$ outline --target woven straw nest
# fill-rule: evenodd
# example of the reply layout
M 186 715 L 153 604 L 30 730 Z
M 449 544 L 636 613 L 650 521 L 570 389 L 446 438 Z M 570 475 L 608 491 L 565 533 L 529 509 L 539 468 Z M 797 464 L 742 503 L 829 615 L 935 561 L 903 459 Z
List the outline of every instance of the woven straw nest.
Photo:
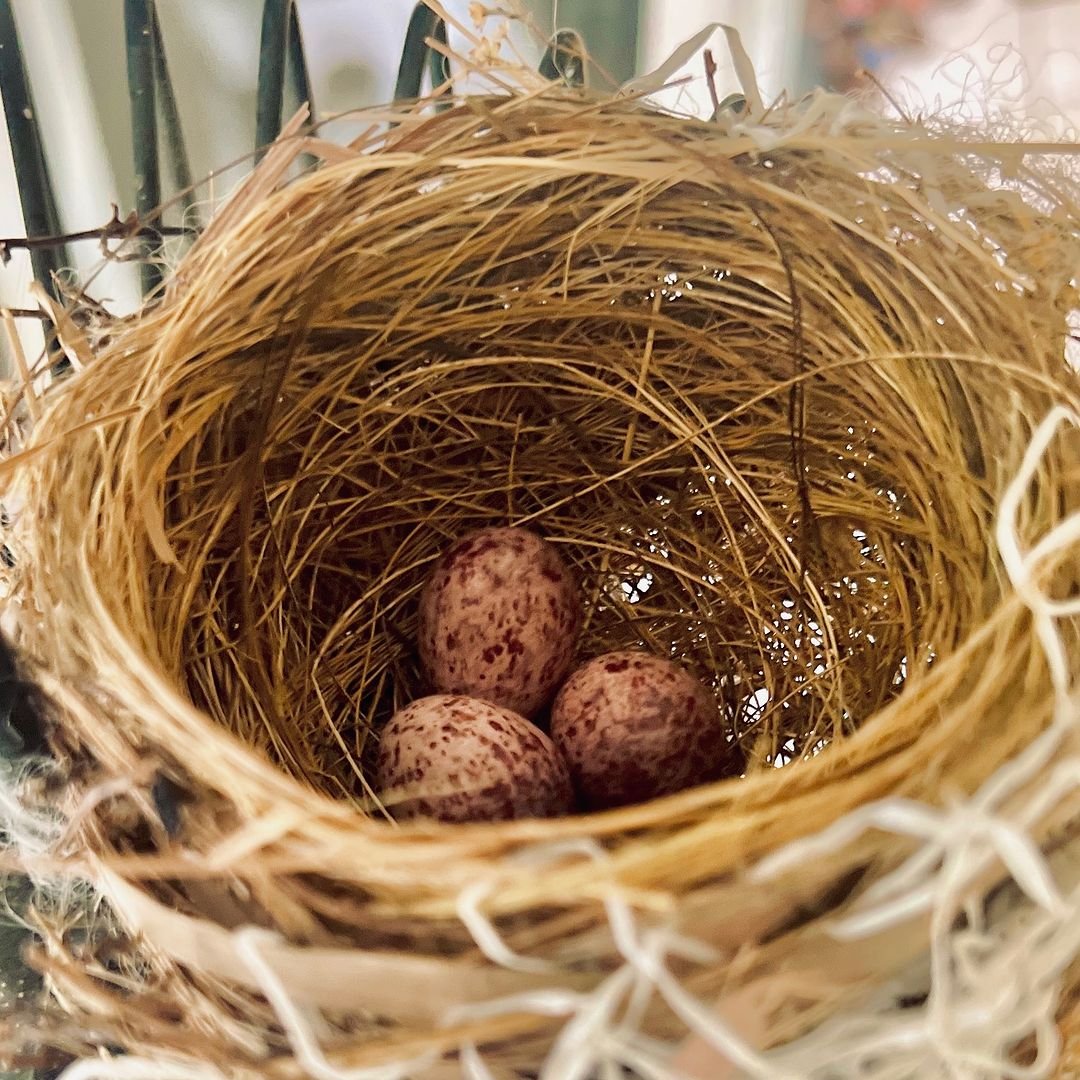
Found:
M 664 925 L 713 948 L 670 965 L 699 1001 L 732 1000 L 781 971 L 810 972 L 755 999 L 752 1039 L 764 1048 L 792 1038 L 897 971 L 926 947 L 921 917 L 852 948 L 822 932 L 825 915 L 855 902 L 912 849 L 889 831 L 864 832 L 761 886 L 747 868 L 885 795 L 939 804 L 979 787 L 1050 725 L 1058 697 L 1035 622 L 999 556 L 994 517 L 1039 422 L 1054 404 L 1080 407 L 1077 381 L 1063 359 L 1080 248 L 1074 190 L 1061 172 L 1007 143 L 974 142 L 828 107 L 722 127 L 660 114 L 637 103 L 545 95 L 468 99 L 437 115 L 414 112 L 344 148 L 286 136 L 181 262 L 157 302 L 91 341 L 70 323 L 60 333 L 81 369 L 36 400 L 8 491 L 22 506 L 10 532 L 18 642 L 53 701 L 66 827 L 37 862 L 44 872 L 90 878 L 109 900 L 118 930 L 86 939 L 53 926 L 40 959 L 54 981 L 60 1045 L 108 1044 L 248 1076 L 305 1076 L 317 1054 L 337 1070 L 427 1057 L 400 1075 L 455 1076 L 475 1045 L 498 1077 L 535 1072 L 567 1015 L 524 997 L 516 1008 L 473 1008 L 511 995 L 606 988 L 626 951 L 609 923 L 614 895 L 643 926 Z M 432 560 L 456 536 L 479 525 L 525 523 L 555 542 L 585 582 L 589 608 L 581 655 L 634 644 L 684 660 L 714 689 L 746 758 L 746 776 L 606 814 L 472 826 L 388 823 L 365 778 L 381 722 L 423 688 L 414 647 L 417 595 Z M 1080 440 L 1060 434 L 1034 462 L 1012 519 L 1029 547 L 1080 504 Z M 689 1017 L 655 996 L 632 1017 L 652 1037 L 680 1040 Z M 1076 583 L 1076 558 L 1057 550 L 1038 563 L 1036 584 L 1061 597 Z M 320 167 L 287 181 L 287 168 L 301 150 L 322 157 Z M 1069 665 L 1080 663 L 1076 624 L 1058 621 Z

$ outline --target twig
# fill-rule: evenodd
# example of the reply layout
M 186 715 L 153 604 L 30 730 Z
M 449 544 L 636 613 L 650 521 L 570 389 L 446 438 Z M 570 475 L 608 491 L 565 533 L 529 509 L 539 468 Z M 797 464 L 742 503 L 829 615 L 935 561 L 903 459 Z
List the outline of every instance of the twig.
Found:
M 703 53 L 707 87 L 713 107 L 713 114 L 714 118 L 720 114 L 721 106 L 715 84 L 715 78 L 718 68 L 711 50 L 706 48 Z
M 872 71 L 866 68 L 860 68 L 856 73 L 856 78 L 863 78 L 872 83 L 888 103 L 893 107 L 900 118 L 906 123 L 911 123 L 911 117 L 901 106 L 895 97 L 888 91 L 884 85 L 875 75 Z
M 198 230 L 182 226 L 151 226 L 140 223 L 134 212 L 124 219 L 119 219 L 117 207 L 113 206 L 113 218 L 103 226 L 64 234 L 0 238 L 0 265 L 6 265 L 13 250 L 32 250 L 40 248 L 59 247 L 71 242 L 94 240 L 104 243 L 111 240 L 126 240 L 146 236 L 184 236 L 197 235 Z

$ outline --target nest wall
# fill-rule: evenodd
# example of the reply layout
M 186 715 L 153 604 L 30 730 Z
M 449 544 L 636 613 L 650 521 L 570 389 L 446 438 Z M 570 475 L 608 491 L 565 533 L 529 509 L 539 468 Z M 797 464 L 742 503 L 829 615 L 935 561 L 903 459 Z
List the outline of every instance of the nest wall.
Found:
M 1003 570 L 993 532 L 998 503 L 1048 409 L 1080 400 L 1065 354 L 1079 244 L 1068 182 L 1009 144 L 974 143 L 857 113 L 847 126 L 786 128 L 783 118 L 733 132 L 622 103 L 548 97 L 468 100 L 433 118 L 416 112 L 346 148 L 286 138 L 179 265 L 160 298 L 137 317 L 100 329 L 89 364 L 49 390 L 8 476 L 23 508 L 12 529 L 19 642 L 54 701 L 72 826 L 53 858 L 100 881 L 127 925 L 143 933 L 126 954 L 133 981 L 67 1007 L 122 1046 L 182 1049 L 168 995 L 202 1004 L 204 1057 L 255 1064 L 289 1044 L 221 936 L 252 923 L 295 946 L 398 971 L 401 993 L 373 984 L 349 989 L 335 1029 L 342 1045 L 444 1047 L 437 1007 L 552 983 L 549 976 L 499 971 L 459 918 L 463 887 L 498 880 L 483 906 L 513 948 L 565 965 L 574 986 L 598 984 L 615 957 L 600 886 L 607 881 L 722 951 L 693 981 L 703 995 L 731 984 L 736 949 L 782 966 L 784 946 L 896 864 L 907 848 L 878 833 L 760 893 L 741 874 L 750 862 L 884 794 L 928 800 L 973 790 L 1050 723 L 1055 692 L 1030 615 Z M 638 645 L 685 662 L 714 690 L 744 755 L 745 776 L 608 814 L 469 827 L 387 823 L 366 777 L 381 723 L 425 687 L 414 650 L 417 594 L 436 555 L 463 531 L 487 525 L 526 524 L 555 542 L 583 580 L 588 607 L 581 655 Z M 1080 440 L 1065 435 L 1042 458 L 1020 508 L 1018 529 L 1033 541 L 1078 508 Z M 474 1037 L 519 1065 L 542 1048 L 490 1021 Z M 525 856 L 539 845 L 589 842 L 604 861 L 555 858 L 542 874 Z M 1061 557 L 1039 568 L 1047 590 L 1068 594 L 1076 565 Z M 59 936 L 50 962 L 62 986 L 79 948 Z M 321 167 L 286 181 L 286 165 L 302 150 L 323 154 Z M 292 968 L 298 998 L 329 1004 Z M 1064 625 L 1063 644 L 1076 665 L 1076 626 Z M 671 1035 L 680 1024 L 657 1013 L 652 1029 Z

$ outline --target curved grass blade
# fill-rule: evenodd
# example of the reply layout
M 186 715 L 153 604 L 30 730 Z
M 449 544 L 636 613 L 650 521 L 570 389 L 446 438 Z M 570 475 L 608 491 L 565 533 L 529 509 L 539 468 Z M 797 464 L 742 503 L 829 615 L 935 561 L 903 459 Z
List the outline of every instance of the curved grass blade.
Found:
M 257 160 L 261 159 L 269 146 L 279 135 L 282 125 L 285 80 L 289 76 L 297 101 L 308 102 L 311 116 L 315 116 L 315 106 L 297 10 L 293 0 L 266 0 L 263 10 L 256 110 L 256 142 Z
M 288 14 L 289 0 L 266 0 L 263 8 L 257 90 L 255 139 L 258 161 L 280 131 L 283 106 L 286 48 L 288 33 Z
M 201 223 L 195 204 L 192 172 L 188 155 L 176 98 L 168 67 L 163 38 L 156 8 L 151 6 L 151 17 L 156 88 L 160 96 L 161 119 L 173 183 L 181 193 L 181 203 L 185 212 L 185 222 L 196 228 L 200 227 Z
M 448 54 L 429 47 L 428 54 L 429 75 L 433 92 L 448 82 L 452 76 Z M 446 23 L 442 18 L 437 20 L 431 36 L 448 50 L 449 46 Z M 452 103 L 448 100 L 440 100 L 435 104 L 436 111 L 443 111 L 451 107 Z M 447 96 L 440 94 L 441 98 Z
M 562 81 L 568 86 L 576 88 L 584 87 L 585 81 L 585 46 L 581 35 L 571 29 L 559 30 L 550 42 L 540 62 L 539 73 L 545 78 L 555 81 Z
M 303 43 L 303 39 L 296 5 L 293 1 L 290 6 L 287 42 L 287 66 L 297 104 L 308 102 L 309 114 L 313 120 L 316 116 L 316 107 Z
M 447 70 L 444 57 L 437 55 L 427 44 L 427 38 L 433 38 L 443 43 L 447 42 L 446 26 L 443 20 L 421 0 L 413 10 L 407 29 L 393 97 L 397 101 L 411 101 L 420 97 L 425 64 L 430 62 L 432 79 L 436 86 L 445 81 Z M 440 61 L 436 67 L 435 55 Z

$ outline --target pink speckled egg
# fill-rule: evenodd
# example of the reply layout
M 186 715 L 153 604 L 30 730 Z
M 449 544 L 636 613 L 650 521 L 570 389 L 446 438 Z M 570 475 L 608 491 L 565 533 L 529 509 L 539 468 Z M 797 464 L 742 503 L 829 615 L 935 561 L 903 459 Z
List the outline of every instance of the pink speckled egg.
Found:
M 582 600 L 577 582 L 553 545 L 524 528 L 487 528 L 458 539 L 439 559 L 421 596 L 419 616 L 419 651 L 433 690 L 481 698 L 530 718 L 546 705 L 573 662 L 582 620 Z
M 589 661 L 572 674 L 557 695 L 551 711 L 551 736 L 565 757 L 579 795 L 590 809 L 610 808 L 641 802 L 713 779 L 725 771 L 724 763 L 732 757 L 721 712 L 712 694 L 684 668 L 668 660 L 639 651 L 625 650 L 606 654 Z
M 573 793 L 566 765 L 550 738 L 520 715 L 482 700 L 456 695 L 435 695 L 418 699 L 395 714 L 382 732 L 376 768 L 376 786 L 387 797 L 388 807 L 396 818 L 429 817 L 446 822 L 495 821 L 532 817 L 550 817 L 568 813 L 573 808 Z

